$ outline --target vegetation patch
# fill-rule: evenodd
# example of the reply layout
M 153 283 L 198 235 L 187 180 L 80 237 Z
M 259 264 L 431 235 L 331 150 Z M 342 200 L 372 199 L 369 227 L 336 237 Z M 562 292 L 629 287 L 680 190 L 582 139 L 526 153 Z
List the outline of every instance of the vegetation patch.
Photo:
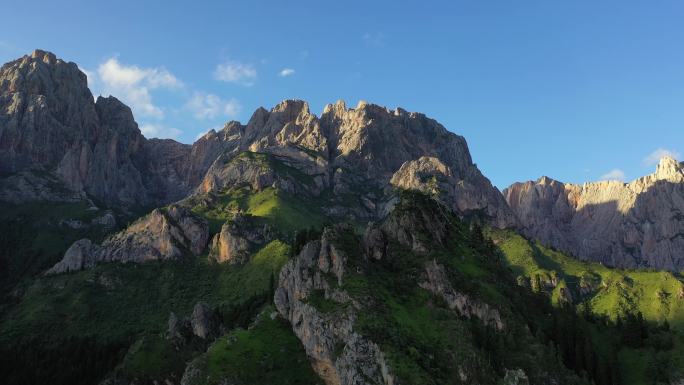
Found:
M 273 306 L 266 306 L 261 312 L 254 323 L 247 329 L 236 329 L 218 339 L 207 351 L 204 355 L 195 360 L 194 365 L 202 373 L 197 383 L 208 384 L 218 384 L 224 379 L 243 384 L 275 384 L 290 385 L 323 384 L 313 371 L 300 342 L 292 332 L 291 325 L 277 315 Z

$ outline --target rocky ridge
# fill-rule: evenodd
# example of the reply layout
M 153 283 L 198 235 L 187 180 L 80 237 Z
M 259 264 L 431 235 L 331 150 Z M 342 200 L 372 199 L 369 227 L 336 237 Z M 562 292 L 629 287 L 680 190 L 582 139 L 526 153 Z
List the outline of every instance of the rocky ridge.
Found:
M 355 313 L 361 310 L 361 304 L 353 302 L 346 292 L 330 286 L 324 274 L 332 272 L 340 282 L 343 278 L 345 266 L 345 256 L 330 243 L 331 232 L 327 231 L 320 240 L 307 244 L 296 258 L 284 266 L 280 273 L 279 286 L 275 294 L 274 302 L 281 315 L 291 323 L 295 334 L 301 341 L 311 361 L 313 369 L 328 385 L 377 383 L 391 385 L 395 381 L 384 355 L 377 344 L 364 337 L 354 330 Z M 350 303 L 351 310 L 342 314 L 327 314 L 318 310 L 306 300 L 315 292 L 339 303 Z
M 385 190 L 392 185 L 404 188 L 424 189 L 423 181 L 434 176 L 444 180 L 440 195 L 453 209 L 460 213 L 479 212 L 488 221 L 498 227 L 511 226 L 515 220 L 499 193 L 479 171 L 472 161 L 464 139 L 449 132 L 437 122 L 420 114 L 407 112 L 400 108 L 393 110 L 362 102 L 355 108 L 348 108 L 342 101 L 326 106 L 320 118 L 311 113 L 307 102 L 287 99 L 269 111 L 261 108 L 256 111 L 245 126 L 231 121 L 220 133 L 210 132 L 199 141 L 229 138 L 223 154 L 210 167 L 198 190 L 205 193 L 240 184 L 250 185 L 258 190 L 274 184 L 285 190 L 317 196 L 327 189 L 339 194 L 360 194 L 372 220 L 381 216 L 376 209 L 385 198 Z M 235 158 L 246 151 L 264 154 L 296 170 L 300 178 L 279 178 L 272 168 L 264 167 L 264 160 L 251 157 Z M 424 158 L 442 167 L 426 167 Z M 422 167 L 419 173 L 408 171 L 415 167 Z
M 684 256 L 681 252 L 684 248 L 684 165 L 669 157 L 664 157 L 660 161 L 654 173 L 627 183 L 616 181 L 591 182 L 580 185 L 561 183 L 545 176 L 537 180 L 514 184 L 503 191 L 506 200 L 518 218 L 521 231 L 527 236 L 539 240 L 544 244 L 568 252 L 583 260 L 600 262 L 606 265 L 625 268 L 647 267 L 680 272 L 684 267 Z
M 49 274 L 55 274 L 92 267 L 98 263 L 115 261 L 120 262 L 132 262 L 137 263 L 154 260 L 176 259 L 188 254 L 196 256 L 202 254 L 206 249 L 209 238 L 208 224 L 205 219 L 200 218 L 181 206 L 172 205 L 166 209 L 156 209 L 150 214 L 140 219 L 124 230 L 109 237 L 100 245 L 93 244 L 89 239 L 82 239 L 77 241 L 66 251 L 63 259 L 46 272 Z
M 0 173 L 7 176 L 22 172 L 44 171 L 55 176 L 68 189 L 76 193 L 84 193 L 108 205 L 138 206 L 157 206 L 180 200 L 199 185 L 204 192 L 234 182 L 235 174 L 221 169 L 227 160 L 245 151 L 272 154 L 311 177 L 318 193 L 327 188 L 342 192 L 354 190 L 358 185 L 369 183 L 376 189 L 384 189 L 402 165 L 425 156 L 434 158 L 448 168 L 449 190 L 447 196 L 459 211 L 481 210 L 498 226 L 511 225 L 512 216 L 497 191 L 473 164 L 464 139 L 449 132 L 437 122 L 417 113 L 410 113 L 400 108 L 393 110 L 362 102 L 355 108 L 349 108 L 342 102 L 327 106 L 320 118 L 311 113 L 306 102 L 295 100 L 284 101 L 270 110 L 258 108 L 245 126 L 236 121 L 228 122 L 220 132 L 210 131 L 190 146 L 170 140 L 147 139 L 142 136 L 129 108 L 113 97 L 99 97 L 94 102 L 85 76 L 74 63 L 68 63 L 45 51 L 37 51 L 2 66 L 0 74 Z M 411 185 L 410 181 L 400 181 L 412 177 L 401 173 L 394 178 L 398 184 Z M 40 199 L 41 194 L 27 194 L 28 198 Z M 377 196 L 369 194 L 368 201 L 378 200 Z
M 375 263 L 392 263 L 404 247 L 416 256 L 429 254 L 446 242 L 451 224 L 440 214 L 447 209 L 433 202 L 424 206 L 397 206 L 390 216 L 379 224 L 369 224 L 358 250 L 362 255 L 349 255 L 337 246 L 344 233 L 351 231 L 340 225 L 325 230 L 321 238 L 305 245 L 299 254 L 282 268 L 279 278 L 279 284 L 274 297 L 274 302 L 280 314 L 289 321 L 295 334 L 301 341 L 316 373 L 329 385 L 395 384 L 399 382 L 390 362 L 376 341 L 358 331 L 358 318 L 373 306 L 373 300 L 369 298 L 360 299 L 346 290 L 345 283 L 349 276 L 364 277 Z M 433 260 L 425 262 L 423 273 L 410 283 L 443 298 L 453 312 L 464 317 L 476 319 L 500 331 L 505 329 L 506 325 L 497 309 L 454 288 L 451 284 L 444 267 Z M 327 302 L 330 309 L 321 308 L 320 302 Z M 468 373 L 461 372 L 462 379 L 467 381 Z M 431 243 L 435 248 L 427 248 L 426 243 Z

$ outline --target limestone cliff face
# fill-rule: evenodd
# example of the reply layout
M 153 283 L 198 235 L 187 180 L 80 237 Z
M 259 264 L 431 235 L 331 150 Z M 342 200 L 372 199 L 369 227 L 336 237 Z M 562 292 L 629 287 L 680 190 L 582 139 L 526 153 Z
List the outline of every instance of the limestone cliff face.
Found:
M 56 176 L 65 187 L 75 192 L 84 192 L 109 205 L 156 205 L 179 199 L 191 191 L 186 178 L 181 178 L 183 163 L 177 158 L 188 157 L 190 146 L 159 141 L 148 141 L 141 134 L 129 108 L 113 97 L 99 98 L 95 102 L 87 86 L 86 76 L 80 71 L 75 63 L 67 63 L 48 52 L 37 50 L 30 54 L 0 67 L 0 174 L 4 175 L 38 171 Z
M 528 236 L 539 240 L 543 243 L 568 252 L 584 260 L 598 261 L 607 265 L 627 268 L 642 267 L 680 271 L 684 268 L 684 166 L 675 160 L 667 157 L 660 160 L 656 172 L 628 183 L 613 181 L 586 183 L 582 185 L 566 184 L 542 176 L 539 180 L 513 184 L 503 192 L 507 202 L 520 221 L 521 230 Z
M 446 203 L 462 214 L 477 212 L 484 214 L 487 220 L 500 228 L 514 224 L 514 219 L 500 194 L 480 172 L 472 161 L 465 139 L 446 130 L 442 125 L 420 113 L 408 112 L 400 108 L 393 110 L 360 101 L 355 109 L 348 109 L 341 101 L 333 105 L 327 106 L 322 116 L 323 128 L 331 137 L 332 156 L 336 172 L 342 172 L 341 184 L 359 174 L 368 180 L 387 186 L 392 180 L 395 185 L 413 188 L 413 175 L 400 172 L 402 168 L 412 168 L 415 163 L 422 164 L 426 158 L 441 166 L 423 169 L 425 175 L 438 173 L 451 186 L 451 190 L 445 195 Z

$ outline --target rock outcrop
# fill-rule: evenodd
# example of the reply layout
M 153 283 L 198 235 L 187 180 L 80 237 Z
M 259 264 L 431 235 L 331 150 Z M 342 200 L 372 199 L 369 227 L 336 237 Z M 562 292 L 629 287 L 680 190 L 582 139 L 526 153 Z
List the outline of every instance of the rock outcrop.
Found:
M 222 225 L 220 232 L 216 234 L 212 240 L 209 257 L 220 263 L 240 263 L 245 262 L 251 253 L 255 251 L 258 247 L 264 244 L 273 238 L 271 231 L 267 226 L 260 226 L 252 221 L 251 218 L 238 215 L 236 217 Z
M 381 224 L 369 224 L 360 245 L 356 245 L 352 230 L 341 225 L 325 229 L 321 239 L 307 243 L 296 257 L 290 260 L 281 270 L 274 302 L 279 313 L 291 323 L 294 333 L 302 343 L 314 369 L 327 384 L 341 385 L 384 384 L 397 384 L 398 380 L 389 361 L 378 344 L 385 341 L 373 341 L 373 335 L 360 333 L 356 328 L 361 315 L 368 316 L 374 306 L 381 306 L 382 297 L 377 297 L 365 290 L 347 293 L 344 282 L 362 282 L 374 274 L 374 269 L 401 266 L 401 258 L 424 258 L 429 252 L 443 249 L 449 236 L 448 219 L 442 216 L 450 211 L 443 206 L 421 195 L 415 194 L 398 203 L 391 214 Z M 454 289 L 444 266 L 426 258 L 423 273 L 405 275 L 404 286 L 424 289 L 443 298 L 454 317 L 476 318 L 500 332 L 506 327 L 499 310 L 472 296 Z M 353 250 L 359 255 L 347 255 L 344 250 Z
M 194 308 L 190 320 L 190 324 L 194 335 L 203 339 L 211 339 L 219 336 L 221 323 L 220 318 L 216 312 L 205 303 L 197 303 Z
M 211 341 L 219 336 L 222 331 L 222 327 L 220 315 L 206 303 L 200 302 L 194 306 L 191 316 L 186 318 L 179 318 L 176 314 L 172 312 L 169 317 L 166 338 L 171 340 L 182 346 L 190 342 L 193 338 L 197 338 L 207 341 Z
M 503 192 L 507 202 L 518 217 L 522 232 L 529 237 L 537 239 L 544 244 L 567 252 L 583 260 L 596 261 L 607 265 L 626 268 L 647 267 L 676 271 L 684 270 L 684 165 L 671 158 L 660 159 L 656 172 L 628 183 L 609 181 L 586 183 L 582 185 L 565 184 L 543 176 L 540 180 L 513 184 Z
M 333 301 L 343 303 L 351 300 L 345 292 L 329 286 L 326 280 L 324 272 L 319 266 L 331 269 L 342 278 L 344 257 L 338 252 L 324 245 L 329 243 L 324 233 L 323 242 L 315 241 L 307 244 L 296 258 L 287 263 L 280 272 L 279 286 L 275 294 L 274 302 L 280 314 L 291 323 L 295 334 L 301 341 L 316 373 L 329 385 L 383 384 L 388 385 L 394 384 L 395 380 L 384 355 L 377 344 L 360 335 L 353 328 L 359 305 L 350 304 L 357 310 L 345 312 L 344 315 L 323 313 L 307 302 L 309 298 L 317 293 Z
M 100 245 L 96 245 L 86 238 L 75 242 L 66 252 L 64 258 L 49 270 L 46 274 L 53 274 L 83 269 L 93 266 L 98 263 L 115 261 L 139 263 L 154 260 L 176 259 L 186 255 L 199 255 L 205 251 L 209 236 L 208 223 L 185 208 L 173 204 L 167 209 L 156 209 L 124 230 L 109 237 Z
M 491 326 L 498 330 L 503 330 L 505 326 L 498 311 L 487 304 L 480 301 L 466 294 L 456 291 L 450 283 L 444 266 L 440 265 L 436 261 L 432 260 L 425 264 L 425 270 L 423 280 L 418 284 L 423 288 L 443 298 L 451 309 L 456 311 L 463 316 L 469 318 L 475 317 L 479 319 L 487 325 Z

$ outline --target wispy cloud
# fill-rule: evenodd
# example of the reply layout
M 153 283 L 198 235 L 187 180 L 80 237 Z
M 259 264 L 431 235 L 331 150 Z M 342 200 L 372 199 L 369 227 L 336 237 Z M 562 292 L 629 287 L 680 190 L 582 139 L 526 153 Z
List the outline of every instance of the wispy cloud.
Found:
M 284 68 L 279 72 L 279 76 L 282 77 L 287 77 L 292 75 L 295 74 L 295 70 L 291 68 Z
M 232 98 L 225 100 L 213 94 L 199 92 L 195 92 L 186 104 L 186 108 L 190 110 L 196 119 L 212 119 L 220 116 L 233 117 L 239 114 L 241 107 L 240 103 L 236 99 Z
M 221 81 L 229 82 L 239 84 L 246 86 L 252 86 L 257 78 L 257 70 L 251 65 L 242 63 L 235 61 L 228 61 L 217 66 L 214 72 L 214 78 Z
M 662 148 L 658 148 L 651 153 L 643 159 L 643 164 L 647 166 L 652 166 L 658 163 L 660 159 L 667 156 L 676 159 L 680 159 L 680 153 L 676 151 Z
M 169 138 L 176 139 L 182 132 L 181 130 L 174 128 L 165 126 L 161 124 L 144 124 L 139 127 L 144 136 L 148 138 Z
M 604 181 L 611 180 L 624 181 L 626 176 L 625 175 L 624 171 L 623 171 L 619 169 L 613 169 L 608 172 L 604 174 L 599 177 L 599 180 Z
M 386 36 L 385 34 L 381 32 L 377 32 L 371 33 L 372 32 L 368 32 L 361 36 L 366 45 L 376 47 L 381 47 L 385 45 L 386 40 Z
M 154 68 L 143 68 L 133 65 L 126 65 L 119 62 L 117 58 L 113 57 L 107 60 L 99 66 L 97 73 L 98 77 L 97 81 L 101 87 L 101 94 L 110 94 L 121 98 L 123 102 L 130 106 L 136 115 L 152 117 L 159 119 L 163 118 L 164 114 L 163 110 L 152 102 L 151 90 L 162 88 L 172 89 L 182 87 L 182 83 L 172 74 L 162 67 Z M 85 72 L 90 82 L 95 80 L 91 73 Z

